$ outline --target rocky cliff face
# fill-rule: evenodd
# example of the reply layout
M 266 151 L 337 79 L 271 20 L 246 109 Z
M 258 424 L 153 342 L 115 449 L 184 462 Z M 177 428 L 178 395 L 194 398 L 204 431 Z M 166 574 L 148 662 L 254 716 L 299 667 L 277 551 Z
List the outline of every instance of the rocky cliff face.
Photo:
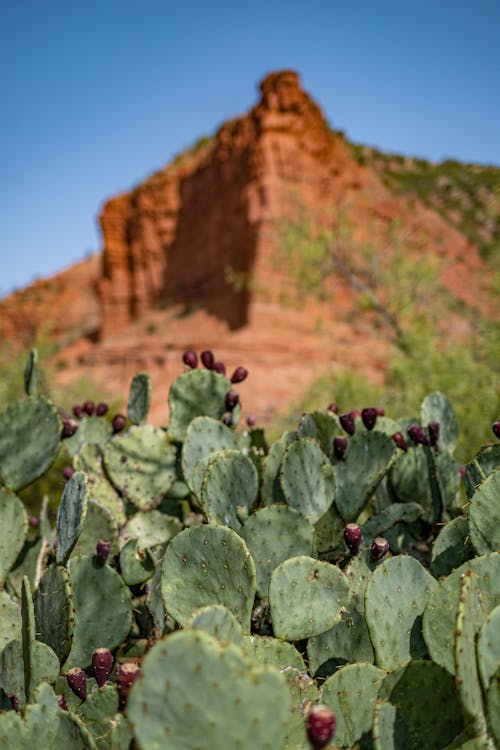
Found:
M 367 246 L 374 248 L 381 263 L 393 252 L 394 226 L 404 236 L 405 250 L 416 262 L 431 255 L 439 259 L 442 283 L 464 304 L 481 308 L 486 275 L 476 248 L 440 216 L 417 201 L 393 194 L 370 168 L 353 160 L 351 147 L 330 129 L 320 109 L 301 88 L 299 77 L 293 70 L 269 74 L 261 83 L 259 101 L 247 114 L 223 125 L 213 139 L 181 157 L 132 190 L 106 202 L 100 218 L 103 238 L 103 254 L 80 266 L 81 282 L 75 280 L 76 267 L 0 302 L 0 329 L 6 339 L 48 323 L 57 339 L 67 345 L 59 352 L 61 385 L 67 385 L 83 374 L 120 393 L 137 369 L 148 369 L 162 388 L 152 406 L 161 414 L 169 382 L 179 373 L 180 354 L 185 347 L 214 348 L 232 364 L 258 364 L 248 388 L 255 410 L 268 414 L 271 404 L 279 408 L 300 392 L 325 367 L 338 365 L 338 350 L 342 346 L 342 366 L 362 367 L 366 375 L 380 380 L 391 344 L 389 333 L 373 323 L 373 316 L 361 314 L 350 269 L 363 276 Z M 280 250 L 279 228 L 284 220 L 305 216 L 317 232 L 325 228 L 338 243 L 349 273 L 338 273 L 340 266 L 330 265 L 326 298 L 297 296 L 297 270 Z M 390 301 L 391 289 L 379 290 L 383 302 Z M 282 373 L 271 382 L 270 371 Z

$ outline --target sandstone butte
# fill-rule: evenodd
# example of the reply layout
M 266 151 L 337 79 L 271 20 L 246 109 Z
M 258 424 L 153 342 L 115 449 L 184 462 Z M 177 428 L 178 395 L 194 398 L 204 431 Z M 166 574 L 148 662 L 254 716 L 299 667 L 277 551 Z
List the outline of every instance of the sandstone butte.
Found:
M 280 230 L 288 220 L 307 215 L 317 229 L 329 229 L 344 269 L 363 267 L 363 249 L 369 241 L 383 263 L 390 254 L 396 221 L 418 276 L 419 263 L 430 253 L 438 258 L 442 284 L 468 309 L 482 305 L 488 276 L 477 249 L 438 214 L 417 201 L 391 192 L 373 170 L 356 162 L 347 143 L 329 127 L 319 107 L 301 87 L 298 74 L 288 70 L 270 74 L 261 82 L 259 102 L 245 115 L 224 124 L 212 139 L 183 155 L 130 191 L 107 200 L 100 216 L 103 251 L 50 278 L 40 280 L 0 301 L 0 333 L 5 340 L 29 342 L 42 327 L 60 345 L 55 358 L 57 384 L 63 388 L 87 377 L 110 393 L 126 395 L 132 375 L 146 369 L 153 378 L 152 422 L 163 425 L 168 420 L 167 394 L 170 383 L 184 369 L 180 358 L 185 348 L 213 349 L 230 371 L 242 363 L 252 374 L 239 388 L 245 413 L 253 412 L 264 424 L 302 392 L 321 373 L 348 367 L 381 384 L 394 343 L 393 332 L 375 312 L 362 312 L 353 278 L 336 268 L 326 279 L 326 298 L 297 293 L 296 278 L 280 247 Z M 457 316 L 443 323 L 443 334 L 452 336 L 467 333 L 467 324 Z M 390 307 L 390 289 L 384 289 L 380 300 Z M 350 230 L 347 244 L 342 238 L 346 226 Z

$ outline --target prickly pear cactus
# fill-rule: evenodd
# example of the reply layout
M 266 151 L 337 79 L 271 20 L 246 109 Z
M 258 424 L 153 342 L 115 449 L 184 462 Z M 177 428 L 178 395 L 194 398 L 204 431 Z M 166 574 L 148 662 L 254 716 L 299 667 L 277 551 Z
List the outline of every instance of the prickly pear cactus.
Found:
M 314 440 L 309 438 L 302 438 L 294 441 L 286 448 L 283 458 L 280 471 L 280 480 L 283 493 L 289 506 L 298 511 L 314 525 L 328 510 L 334 500 L 334 481 L 332 468 L 328 459 Z
M 207 416 L 219 420 L 225 412 L 225 397 L 231 386 L 230 380 L 212 370 L 192 370 L 182 374 L 175 380 L 170 389 L 168 402 L 170 411 L 169 434 L 171 440 L 180 442 L 184 440 L 188 427 L 192 420 L 199 416 Z
M 22 502 L 17 496 L 0 488 L 0 528 L 1 532 L 0 541 L 0 588 L 4 585 L 8 573 L 15 562 L 17 557 L 23 546 L 28 528 L 28 518 Z

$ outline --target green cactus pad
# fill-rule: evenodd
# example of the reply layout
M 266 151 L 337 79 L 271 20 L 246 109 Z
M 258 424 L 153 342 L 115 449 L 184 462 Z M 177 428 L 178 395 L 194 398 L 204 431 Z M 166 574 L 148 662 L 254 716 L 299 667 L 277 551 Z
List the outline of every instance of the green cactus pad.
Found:
M 372 734 L 374 750 L 400 750 L 403 748 L 411 749 L 411 742 L 407 727 L 402 717 L 398 712 L 395 706 L 387 702 L 383 702 L 377 701 L 374 711 L 373 730 Z
M 92 416 L 85 417 L 78 422 L 78 429 L 73 436 L 64 440 L 64 445 L 70 456 L 75 456 L 81 452 L 86 445 L 90 444 L 95 446 L 104 447 L 112 435 L 112 428 L 110 423 L 101 417 Z
M 131 423 L 135 425 L 140 425 L 146 422 L 150 406 L 152 389 L 151 379 L 148 374 L 143 372 L 135 375 L 131 383 L 128 404 L 127 415 Z
M 375 652 L 377 666 L 390 670 L 405 664 L 412 659 L 425 655 L 426 649 L 421 632 L 421 617 L 430 595 L 437 585 L 435 580 L 414 557 L 400 555 L 382 562 L 374 572 L 366 588 L 365 597 L 365 615 Z
M 377 564 L 372 562 L 369 548 L 362 547 L 358 555 L 352 557 L 345 570 L 346 575 L 349 583 L 351 594 L 351 604 L 363 615 L 365 606 L 365 595 L 366 587 L 371 577 L 372 573 L 376 568 Z
M 490 730 L 497 744 L 497 747 L 500 746 L 500 674 L 498 673 L 492 678 L 486 694 L 486 699 L 488 715 L 488 722 Z
M 9 641 L 20 637 L 21 631 L 21 615 L 19 605 L 10 597 L 6 591 L 0 589 L 0 654 Z
M 239 533 L 245 541 L 256 565 L 257 591 L 261 597 L 268 597 L 268 592 L 271 576 L 276 567 L 286 559 L 302 555 L 312 557 L 314 553 L 314 530 L 309 521 L 297 511 L 286 506 L 274 505 L 262 509 L 253 514 L 240 529 Z
M 457 517 L 446 524 L 442 529 L 432 547 L 431 570 L 434 576 L 437 578 L 448 575 L 454 570 L 473 557 L 475 553 L 469 538 L 469 525 L 466 518 L 462 517 Z
M 409 503 L 395 503 L 388 506 L 378 514 L 371 516 L 362 528 L 363 540 L 366 544 L 370 542 L 377 536 L 381 536 L 396 524 L 401 522 L 408 523 L 414 523 L 422 512 L 421 506 L 417 503 L 407 502 Z
M 189 425 L 197 416 L 208 416 L 219 420 L 225 412 L 225 397 L 231 386 L 230 381 L 225 377 L 211 370 L 191 370 L 180 375 L 171 385 L 168 400 L 170 412 L 169 435 L 171 440 L 180 442 L 184 440 Z
M 143 750 L 194 748 L 198 750 L 213 750 L 217 748 L 238 748 L 242 750 L 275 750 L 283 745 L 290 704 L 289 692 L 284 677 L 271 667 L 255 667 L 232 643 L 221 647 L 216 640 L 199 631 L 188 630 L 174 633 L 154 646 L 143 661 L 142 673 L 136 681 L 129 697 L 127 712 L 138 742 Z
M 316 439 L 324 453 L 328 456 L 331 456 L 333 441 L 334 437 L 342 433 L 342 429 L 338 418 L 335 414 L 328 412 L 316 411 L 310 414 L 304 414 L 301 418 L 298 427 L 298 437 L 310 437 Z
M 444 500 L 442 496 L 443 487 L 439 480 L 439 469 L 436 465 L 440 462 L 448 464 L 448 458 L 443 458 L 444 454 L 439 454 L 437 458 L 432 454 L 430 449 L 421 445 L 413 446 L 405 453 L 399 455 L 389 473 L 389 481 L 391 492 L 402 502 L 418 502 L 424 510 L 423 516 L 425 520 L 433 523 L 440 519 Z M 459 481 L 459 468 L 456 464 L 457 483 Z M 448 498 L 448 506 L 450 503 L 450 498 Z
M 394 750 L 401 748 L 412 750 L 441 750 L 459 734 L 463 727 L 460 707 L 453 680 L 445 670 L 431 661 L 416 660 L 408 665 L 391 690 L 389 698 L 397 713 L 396 727 L 403 725 L 408 733 L 409 744 L 395 745 Z
M 36 704 L 28 705 L 25 716 L 26 722 L 31 743 L 29 747 L 49 748 L 67 747 L 73 750 L 98 750 L 90 734 L 78 717 L 68 711 L 61 710 L 58 706 L 56 696 L 52 688 L 46 683 L 42 683 L 37 690 L 36 697 Z
M 86 701 L 80 703 L 76 710 L 77 716 L 81 719 L 93 738 L 99 750 L 110 749 L 111 734 L 116 714 L 119 707 L 119 700 L 118 691 L 116 685 L 108 684 L 97 690 L 90 692 L 87 697 Z
M 195 630 L 202 630 L 223 643 L 232 643 L 240 647 L 244 647 L 244 640 L 241 626 L 233 614 L 225 607 L 221 605 L 212 605 L 195 610 L 188 624 L 188 627 Z
M 122 540 L 126 542 L 131 539 L 137 539 L 138 543 L 138 549 L 143 550 L 167 542 L 179 532 L 182 527 L 180 521 L 176 518 L 165 514 L 155 509 L 150 511 L 135 513 L 128 521 L 121 534 Z
M 36 396 L 37 394 L 38 381 L 39 377 L 38 364 L 38 354 L 36 348 L 30 351 L 27 359 L 24 372 L 24 382 L 25 392 L 27 396 Z
M 62 566 L 51 565 L 46 571 L 42 577 L 36 592 L 34 604 L 36 627 L 36 637 L 47 645 L 55 652 L 62 664 L 70 651 L 73 636 L 75 617 L 73 598 L 69 576 L 67 570 Z
M 24 666 L 22 639 L 16 639 L 9 642 L 2 652 L 0 659 L 0 686 L 10 695 L 15 693 L 18 697 L 22 709 L 26 702 Z M 43 680 L 51 683 L 55 682 L 59 674 L 60 668 L 59 660 L 50 647 L 39 641 L 33 641 L 33 649 L 30 680 L 33 691 Z
M 460 594 L 457 612 L 454 655 L 455 659 L 455 681 L 463 712 L 466 728 L 470 728 L 472 736 L 479 736 L 487 729 L 476 656 L 475 637 L 480 625 L 479 616 L 481 601 L 477 584 L 477 576 L 469 569 L 462 574 L 460 582 Z
M 288 666 L 280 670 L 287 681 L 291 699 L 291 710 L 289 716 L 284 746 L 282 750 L 304 750 L 310 746 L 307 738 L 304 718 L 304 714 L 309 706 L 314 705 L 318 703 L 318 689 L 315 683 L 304 670 L 301 670 Z
M 465 483 L 467 495 L 469 499 L 473 496 L 476 490 L 483 481 L 500 466 L 500 443 L 482 447 L 473 460 L 466 466 Z
M 470 537 L 473 545 L 479 555 L 483 555 L 500 549 L 500 469 L 497 469 L 484 480 L 473 495 L 468 512 Z
M 283 458 L 280 471 L 280 481 L 287 504 L 299 512 L 313 524 L 317 522 L 328 510 L 332 504 L 334 497 L 334 483 L 333 472 L 330 462 L 316 442 L 310 438 L 302 438 L 294 441 L 286 448 Z
M 347 577 L 334 565 L 305 556 L 300 556 L 286 560 L 277 567 L 272 575 L 269 590 L 269 599 L 274 633 L 276 637 L 291 641 L 303 639 L 326 631 L 339 621 L 343 610 L 348 606 L 350 596 Z
M 366 621 L 363 615 L 351 604 L 346 612 L 342 614 L 341 621 L 325 632 L 310 638 L 307 645 L 307 652 L 311 674 L 315 673 L 330 660 L 340 660 L 350 663 L 361 662 L 374 663 L 374 654 Z
M 370 664 L 358 663 L 341 667 L 323 683 L 320 701 L 332 709 L 337 719 L 337 726 L 335 734 L 335 741 L 338 745 L 351 747 L 367 732 L 371 730 L 373 722 L 373 712 L 379 689 L 385 674 L 382 670 Z
M 118 551 L 118 528 L 116 520 L 111 511 L 106 507 L 94 500 L 88 500 L 86 513 L 81 532 L 79 536 L 76 544 L 72 551 L 71 556 L 78 556 L 95 554 L 97 542 L 101 539 L 106 540 L 111 542 L 111 551 L 110 553 L 113 557 Z
M 109 740 L 110 745 L 109 750 L 133 750 L 133 733 L 129 723 L 123 714 L 117 713 L 113 720 Z
M 244 635 L 244 650 L 250 659 L 263 665 L 273 666 L 281 670 L 288 668 L 292 668 L 304 673 L 306 670 L 305 663 L 300 653 L 292 644 L 274 637 L 266 636 Z
M 115 489 L 105 477 L 95 474 L 90 474 L 86 472 L 88 487 L 88 497 L 108 509 L 114 516 L 116 523 L 121 524 L 125 522 L 126 518 L 123 501 L 119 496 Z M 75 469 L 77 468 L 75 458 Z
M 15 562 L 23 546 L 26 536 L 28 528 L 28 520 L 24 505 L 20 499 L 15 495 L 0 488 L 0 527 L 2 535 L 0 538 L 0 588 L 2 588 L 8 573 Z
M 482 627 L 479 636 L 477 644 L 478 666 L 481 679 L 484 690 L 486 690 L 492 678 L 496 673 L 500 673 L 500 604 L 489 614 Z
M 165 431 L 150 425 L 133 426 L 125 433 L 116 436 L 106 446 L 103 453 L 103 459 L 106 471 L 115 487 L 140 510 L 147 510 L 158 505 L 166 494 L 176 478 L 175 464 L 176 460 L 176 452 L 174 446 L 170 444 Z
M 241 524 L 238 515 L 239 508 L 250 510 L 256 499 L 258 490 L 258 474 L 253 462 L 239 451 L 227 450 L 222 450 L 215 453 L 207 464 L 203 477 L 200 494 L 201 503 L 210 523 L 228 526 L 236 531 L 240 530 Z
M 391 438 L 380 432 L 370 432 L 368 433 L 358 433 L 349 438 L 347 450 L 343 461 L 335 460 L 335 504 L 341 516 L 347 521 L 354 521 L 363 509 L 393 462 L 397 450 Z
M 425 426 L 432 421 L 437 421 L 440 425 L 439 446 L 453 453 L 458 440 L 459 430 L 455 412 L 451 403 L 445 395 L 439 392 L 435 392 L 428 395 L 421 404 L 421 424 Z
M 71 558 L 68 566 L 76 613 L 76 618 L 71 651 L 66 661 L 65 670 L 78 665 L 86 669 L 90 664 L 93 651 L 100 647 L 113 649 L 123 642 L 130 629 L 132 621 L 132 606 L 130 592 L 118 574 L 108 564 L 100 565 L 94 557 Z
M 423 634 L 430 656 L 434 661 L 447 669 L 453 675 L 455 671 L 454 656 L 454 638 L 458 606 L 460 594 L 460 580 L 462 573 L 470 569 L 479 576 L 477 582 L 481 592 L 482 601 L 481 616 L 483 621 L 494 608 L 500 604 L 500 553 L 491 553 L 484 556 L 471 559 L 455 570 L 441 581 L 430 597 L 423 616 Z
M 236 437 L 231 429 L 218 420 L 208 417 L 202 416 L 194 419 L 188 426 L 182 450 L 182 469 L 185 480 L 192 491 L 199 497 L 199 486 L 195 487 L 194 478 L 196 467 L 200 459 L 208 456 L 212 453 L 223 449 L 236 450 L 238 447 Z
M 245 632 L 249 631 L 251 614 L 256 588 L 254 563 L 244 541 L 230 528 L 204 525 L 183 530 L 168 545 L 162 565 L 162 593 L 167 613 L 183 626 L 187 624 L 194 610 L 207 605 L 218 604 L 224 605 L 237 617 Z
M 264 504 L 269 505 L 276 503 L 286 503 L 286 499 L 283 493 L 280 481 L 280 470 L 284 454 L 286 449 L 291 443 L 297 439 L 297 431 L 288 431 L 278 440 L 273 443 L 263 463 L 262 480 L 262 485 L 261 492 Z
M 314 524 L 317 552 L 318 556 L 326 555 L 330 554 L 332 550 L 343 544 L 343 532 L 345 527 L 345 523 L 338 513 L 334 503 L 326 513 Z
M 143 583 L 151 579 L 155 571 L 155 561 L 150 552 L 147 548 L 143 550 L 138 549 L 138 539 L 130 539 L 122 548 L 120 554 L 120 567 L 122 579 L 128 586 L 132 586 Z
M 57 547 L 56 554 L 56 562 L 66 563 L 75 545 L 82 530 L 87 509 L 87 480 L 84 472 L 75 472 L 68 481 L 64 488 L 57 515 L 56 536 Z
M 54 405 L 44 397 L 29 396 L 16 402 L 0 413 L 0 479 L 7 488 L 16 491 L 28 485 L 44 473 L 57 456 L 60 444 L 61 423 Z

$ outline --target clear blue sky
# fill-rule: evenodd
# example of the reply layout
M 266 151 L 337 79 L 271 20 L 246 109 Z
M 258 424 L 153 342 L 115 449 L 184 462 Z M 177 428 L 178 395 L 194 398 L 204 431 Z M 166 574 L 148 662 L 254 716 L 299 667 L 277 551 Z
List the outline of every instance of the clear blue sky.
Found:
M 1 261 L 0 294 L 65 267 L 101 247 L 95 219 L 104 199 L 135 184 L 202 135 L 213 133 L 224 120 L 246 111 L 256 98 L 256 85 L 266 72 L 286 67 L 299 70 L 305 88 L 318 100 L 333 127 L 344 129 L 353 140 L 397 152 L 438 160 L 448 157 L 500 165 L 500 3 L 496 0 L 353 0 L 349 3 L 335 0 L 224 2 L 173 2 L 153 0 L 0 0 L 0 245 Z

